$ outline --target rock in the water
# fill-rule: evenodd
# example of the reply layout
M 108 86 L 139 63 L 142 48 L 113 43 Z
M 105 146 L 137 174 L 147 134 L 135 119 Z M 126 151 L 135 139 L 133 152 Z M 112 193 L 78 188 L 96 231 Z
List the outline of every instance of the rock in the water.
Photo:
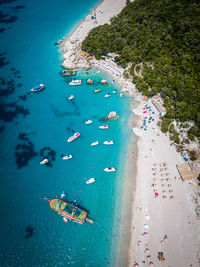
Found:
M 94 83 L 92 79 L 88 79 L 87 82 L 87 84 L 93 84 Z
M 75 69 L 75 64 L 69 60 L 64 60 L 64 61 L 61 66 L 66 69 Z

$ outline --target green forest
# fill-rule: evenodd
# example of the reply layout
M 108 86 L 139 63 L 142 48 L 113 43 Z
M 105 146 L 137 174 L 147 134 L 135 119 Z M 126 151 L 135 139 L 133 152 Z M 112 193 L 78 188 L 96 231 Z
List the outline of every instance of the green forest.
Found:
M 200 0 L 136 0 L 130 4 L 128 0 L 126 6 L 117 17 L 112 18 L 111 24 L 107 24 L 94 28 L 88 35 L 82 44 L 82 49 L 92 55 L 99 59 L 106 55 L 110 52 L 114 52 L 118 55 L 115 59 L 116 63 L 125 68 L 129 62 L 132 64 L 130 71 L 131 76 L 136 87 L 144 96 L 151 97 L 159 92 L 164 98 L 164 105 L 166 108 L 166 114 L 163 119 L 161 129 L 164 132 L 173 131 L 173 127 L 169 127 L 171 123 L 174 119 L 181 122 L 183 126 L 185 121 L 193 121 L 194 125 L 188 132 L 188 139 L 193 141 L 195 136 L 200 140 Z M 134 76 L 134 68 L 139 69 L 138 63 L 143 63 L 142 72 L 142 77 Z M 179 144 L 178 135 L 174 133 L 175 142 Z

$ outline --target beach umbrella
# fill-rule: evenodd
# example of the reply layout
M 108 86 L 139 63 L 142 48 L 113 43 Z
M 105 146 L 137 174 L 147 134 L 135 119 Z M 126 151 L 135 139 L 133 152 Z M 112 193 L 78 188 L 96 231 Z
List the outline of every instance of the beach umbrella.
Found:
M 165 187 L 165 184 L 161 184 L 162 187 Z
M 150 252 L 148 248 L 146 248 L 145 251 L 145 253 L 149 253 Z
M 170 195 L 170 199 L 174 199 L 174 198 L 173 194 L 171 197 Z
M 165 233 L 164 240 L 164 241 L 168 241 L 168 237 Z
M 152 121 L 154 121 L 154 118 L 152 118 Z
M 145 215 L 145 217 L 148 221 L 150 219 L 149 215 Z
M 155 112 L 152 112 L 152 114 L 155 114 Z
M 166 193 L 166 190 L 162 190 L 162 193 Z
M 184 161 L 188 162 L 186 161 L 190 160 L 186 157 L 184 157 Z
M 159 195 L 160 194 L 156 192 L 154 193 L 155 197 L 158 197 Z
M 173 190 L 169 190 L 169 193 L 173 193 Z
M 162 197 L 163 199 L 166 198 L 167 198 L 164 194 Z
M 166 186 L 170 187 L 173 185 L 169 184 Z

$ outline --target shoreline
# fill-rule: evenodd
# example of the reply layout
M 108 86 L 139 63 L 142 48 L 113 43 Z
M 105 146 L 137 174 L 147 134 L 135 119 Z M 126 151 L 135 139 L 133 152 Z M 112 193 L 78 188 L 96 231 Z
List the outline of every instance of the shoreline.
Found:
M 64 60 L 62 64 L 62 68 L 71 69 L 95 67 L 107 73 L 120 87 L 122 93 L 126 93 L 135 98 L 138 102 L 134 112 L 137 116 L 136 121 L 136 126 L 130 136 L 127 149 L 127 158 L 125 161 L 125 172 L 123 176 L 121 202 L 125 214 L 129 210 L 129 220 L 120 222 L 119 227 L 119 243 L 117 244 L 116 253 L 122 256 L 116 260 L 116 266 L 133 266 L 136 262 L 141 266 L 148 266 L 144 265 L 150 262 L 147 258 L 146 250 L 148 247 L 151 260 L 157 267 L 160 264 L 157 257 L 158 251 L 162 251 L 166 260 L 161 264 L 164 266 L 174 266 L 175 261 L 177 266 L 197 266 L 198 262 L 198 220 L 193 212 L 196 206 L 191 195 L 198 190 L 196 181 L 188 182 L 181 182 L 176 168 L 176 164 L 183 163 L 183 160 L 170 143 L 169 139 L 162 133 L 157 125 L 159 118 L 159 114 L 153 105 L 150 99 L 143 101 L 142 97 L 136 90 L 134 84 L 123 77 L 124 70 L 115 64 L 112 59 L 96 60 L 81 51 L 81 44 L 91 29 L 95 27 L 109 22 L 112 17 L 120 12 L 125 5 L 126 0 L 102 0 L 94 8 L 97 15 L 97 20 L 91 20 L 91 14 L 87 15 L 71 32 L 61 46 Z M 150 106 L 155 114 L 155 121 L 148 125 L 147 131 L 140 130 L 140 126 L 144 119 L 143 109 L 146 104 Z M 163 161 L 167 163 L 168 172 L 161 171 L 165 176 L 169 171 L 170 179 L 169 183 L 159 175 L 154 178 L 152 170 L 155 166 L 152 164 L 163 165 Z M 170 238 L 164 245 L 161 242 L 165 234 Z M 154 198 L 155 190 L 159 193 L 159 198 Z M 130 125 L 134 124 L 131 119 L 134 115 L 130 115 Z M 188 248 L 187 244 L 194 244 L 195 241 L 195 246 Z M 144 231 L 148 232 L 148 237 L 143 236 Z M 135 144 L 133 146 L 133 139 L 137 136 Z M 133 174 L 134 167 L 136 169 L 135 178 Z M 155 180 L 156 188 L 151 186 Z M 134 155 L 134 147 L 137 151 Z M 169 189 L 173 192 L 169 195 Z M 110 7 L 115 6 L 115 10 Z M 169 198 L 174 195 L 174 199 Z

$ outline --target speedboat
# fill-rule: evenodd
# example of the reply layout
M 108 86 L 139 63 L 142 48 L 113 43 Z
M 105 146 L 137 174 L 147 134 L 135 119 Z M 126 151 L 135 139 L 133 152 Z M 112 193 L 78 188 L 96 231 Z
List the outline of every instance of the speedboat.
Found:
M 73 80 L 68 84 L 71 85 L 81 85 L 82 83 L 82 81 L 80 80 Z
M 103 125 L 98 127 L 101 129 L 108 129 L 110 127 L 107 125 Z
M 67 160 L 72 158 L 72 155 L 66 155 L 68 156 L 64 156 L 63 159 L 63 160 Z
M 101 91 L 101 89 L 95 89 L 94 92 L 97 93 Z
M 39 84 L 35 86 L 31 89 L 31 91 L 36 92 L 40 91 L 41 90 L 45 87 L 44 84 Z
M 111 167 L 107 168 L 105 168 L 104 171 L 109 172 L 115 172 L 117 170 L 115 168 Z
M 113 93 L 117 93 L 117 90 L 113 90 Z
M 93 142 L 91 145 L 91 146 L 95 146 L 99 144 L 99 141 L 95 141 L 97 142 Z
M 92 183 L 96 181 L 94 178 L 89 179 L 87 182 L 86 180 L 86 184 L 88 184 Z
M 111 140 L 107 140 L 109 141 L 102 142 L 106 145 L 111 145 L 115 143 Z
M 76 133 L 72 136 L 68 138 L 68 142 L 71 142 L 78 138 L 80 135 L 80 133 L 78 132 Z
M 86 124 L 92 124 L 92 120 L 89 120 L 84 123 Z
M 103 97 L 107 97 L 106 98 L 111 96 L 111 94 L 109 93 L 107 94 Z
M 70 100 L 71 100 L 75 98 L 74 95 L 72 95 L 67 99 Z
M 48 159 L 47 158 L 43 159 L 40 163 L 41 164 L 46 164 L 48 161 Z

